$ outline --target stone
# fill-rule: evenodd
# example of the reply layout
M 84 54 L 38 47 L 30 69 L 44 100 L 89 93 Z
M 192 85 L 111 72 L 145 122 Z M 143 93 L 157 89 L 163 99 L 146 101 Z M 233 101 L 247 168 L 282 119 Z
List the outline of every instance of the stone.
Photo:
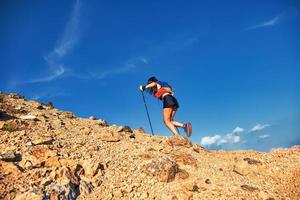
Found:
M 139 128 L 134 131 L 136 134 L 145 134 L 146 133 L 144 129 L 143 128 Z
M 205 182 L 207 184 L 211 184 L 211 180 L 210 179 L 206 179 Z
M 53 109 L 54 107 L 53 103 L 52 102 L 48 102 L 46 105 L 49 109 Z
M 0 121 L 0 129 L 2 129 L 5 124 L 5 122 L 4 121 Z
M 37 116 L 33 115 L 26 115 L 18 117 L 23 120 L 33 120 L 37 119 Z
M 192 143 L 188 140 L 180 136 L 172 136 L 168 138 L 166 142 L 166 144 L 170 145 L 171 146 L 182 146 L 187 147 L 189 147 L 187 148 L 192 147 Z
M 13 152 L 6 152 L 8 153 L 0 154 L 0 160 L 8 162 L 16 162 L 21 160 L 21 156 L 20 154 L 16 154 Z
M 197 161 L 196 159 L 192 157 L 192 155 L 187 153 L 181 152 L 175 152 L 170 156 L 178 163 L 176 164 L 188 165 L 192 166 L 197 167 Z
M 21 172 L 18 167 L 14 164 L 10 162 L 8 162 L 0 161 L 0 174 L 4 173 L 3 172 L 11 174 L 15 176 L 17 176 L 21 175 Z
M 118 134 L 109 132 L 106 132 L 102 133 L 100 137 L 102 141 L 111 142 L 119 142 L 121 140 L 122 136 Z
M 47 145 L 52 144 L 55 140 L 51 137 L 42 137 L 35 139 L 31 141 L 33 145 Z
M 35 194 L 34 192 L 26 192 L 22 194 L 18 194 L 15 198 L 14 200 L 42 200 L 44 199 L 42 195 Z
M 83 127 L 83 130 L 80 131 L 85 135 L 89 135 L 91 131 L 88 127 L 85 127 L 84 129 Z
M 91 160 L 85 160 L 83 163 L 82 168 L 83 166 L 85 176 L 89 178 L 93 178 L 99 171 L 100 170 L 104 170 L 104 165 L 101 164 L 95 160 L 89 159 Z
M 196 144 L 193 144 L 192 146 L 194 151 L 198 153 L 205 151 L 205 148 L 200 146 Z
M 97 118 L 93 116 L 90 116 L 89 119 L 92 120 L 97 120 Z
M 51 157 L 47 159 L 46 160 L 44 166 L 49 168 L 56 167 L 61 167 L 61 163 L 59 162 L 59 158 L 57 157 Z
M 177 174 L 176 175 L 176 180 L 183 180 L 189 178 L 189 174 L 186 170 L 180 169 L 179 169 Z
M 151 160 L 146 164 L 143 167 L 142 171 L 147 174 L 153 176 L 162 182 L 170 182 L 174 180 L 175 176 L 178 171 L 178 166 L 175 161 L 168 157 L 163 157 L 159 158 L 156 158 Z
M 63 117 L 64 116 L 66 118 L 72 119 L 76 117 L 75 116 L 74 113 L 70 112 L 63 112 L 61 113 Z
M 249 158 L 244 158 L 243 160 L 248 162 L 248 164 L 253 165 L 263 164 L 261 162 L 261 161 Z
M 255 191 L 259 191 L 259 188 L 253 186 L 245 185 L 241 185 L 241 188 L 246 191 L 254 192 Z
M 80 180 L 79 190 L 81 195 L 86 196 L 87 196 L 91 193 L 93 192 L 93 188 L 92 184 L 87 182 L 88 181 Z
M 128 126 L 122 126 L 118 128 L 117 132 L 124 132 L 133 133 L 132 129 Z
M 108 126 L 108 124 L 105 120 L 101 119 L 97 119 L 99 120 L 96 120 L 96 123 L 100 126 Z

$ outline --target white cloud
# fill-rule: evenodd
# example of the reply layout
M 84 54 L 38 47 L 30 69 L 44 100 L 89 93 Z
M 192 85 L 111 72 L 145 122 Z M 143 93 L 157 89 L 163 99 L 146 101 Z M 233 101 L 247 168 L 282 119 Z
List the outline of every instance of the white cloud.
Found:
M 68 22 L 67 23 L 62 37 L 58 44 L 54 49 L 52 53 L 58 54 L 56 56 L 63 57 L 74 48 L 75 44 L 78 43 L 79 37 L 79 24 L 80 20 L 81 4 L 79 0 L 77 0 L 75 3 Z
M 234 134 L 238 134 L 244 132 L 244 129 L 240 127 L 236 127 L 232 132 Z
M 201 145 L 208 146 L 212 145 L 216 143 L 221 139 L 221 136 L 220 135 L 216 135 L 211 137 L 210 136 L 206 136 L 201 138 Z
M 53 49 L 52 51 L 47 54 L 44 58 L 48 66 L 49 74 L 43 77 L 31 79 L 32 80 L 26 80 L 15 84 L 36 83 L 49 82 L 59 78 L 63 76 L 67 70 L 66 69 L 66 68 L 62 63 L 63 58 L 70 52 L 79 41 L 79 20 L 81 9 L 81 4 L 79 0 L 77 0 L 74 5 L 69 19 L 65 27 L 65 29 L 58 43 Z
M 66 69 L 62 66 L 58 66 L 58 68 L 53 70 L 51 74 L 45 77 L 38 78 L 22 82 L 25 83 L 34 83 L 45 82 L 49 82 L 53 80 L 58 78 L 64 74 L 65 70 Z
M 265 139 L 270 137 L 270 135 L 266 134 L 262 135 L 260 135 L 259 138 L 261 139 Z
M 250 131 L 251 132 L 255 132 L 260 131 L 266 128 L 272 126 L 268 124 L 260 125 L 262 124 L 258 124 L 254 126 Z
M 278 23 L 281 19 L 284 16 L 281 14 L 277 16 L 272 19 L 261 23 L 250 27 L 246 28 L 246 31 L 257 29 L 265 27 L 273 26 L 277 24 L 278 24 Z
M 150 61 L 144 57 L 139 57 L 137 58 L 133 58 L 126 61 L 123 65 L 123 66 L 106 70 L 102 71 L 95 72 L 91 72 L 87 74 L 81 74 L 79 75 L 75 74 L 71 75 L 73 76 L 80 79 L 104 79 L 110 76 L 119 75 L 121 74 L 130 72 L 139 67 L 144 66 Z
M 206 136 L 201 138 L 201 145 L 205 146 L 209 146 L 214 145 L 219 146 L 223 144 L 235 144 L 240 142 L 240 136 L 235 135 L 231 134 L 228 134 L 224 136 L 217 135 L 210 137 L 211 136 Z

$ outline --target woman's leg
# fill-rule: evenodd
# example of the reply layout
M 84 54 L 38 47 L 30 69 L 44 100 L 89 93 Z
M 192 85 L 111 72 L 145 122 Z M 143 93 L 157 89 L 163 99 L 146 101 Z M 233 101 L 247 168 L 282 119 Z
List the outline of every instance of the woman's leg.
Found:
M 171 122 L 175 125 L 173 126 L 180 127 L 182 128 L 184 125 L 185 124 L 175 121 L 174 122 L 174 118 L 177 110 L 174 108 L 172 111 Z
M 175 126 L 172 122 L 172 114 L 174 110 L 174 108 L 164 108 L 163 111 L 163 116 L 164 122 L 171 132 L 175 135 L 179 135 L 179 134 Z

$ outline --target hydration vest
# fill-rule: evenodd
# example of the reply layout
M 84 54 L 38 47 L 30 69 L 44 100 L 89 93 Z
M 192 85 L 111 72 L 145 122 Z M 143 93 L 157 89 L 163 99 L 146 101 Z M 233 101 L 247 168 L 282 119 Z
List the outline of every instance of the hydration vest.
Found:
M 157 82 L 161 87 L 162 88 L 158 89 L 158 91 L 154 93 L 154 96 L 159 99 L 162 99 L 163 95 L 170 93 L 168 94 L 170 94 L 174 93 L 172 91 L 172 87 L 166 82 L 159 81 Z

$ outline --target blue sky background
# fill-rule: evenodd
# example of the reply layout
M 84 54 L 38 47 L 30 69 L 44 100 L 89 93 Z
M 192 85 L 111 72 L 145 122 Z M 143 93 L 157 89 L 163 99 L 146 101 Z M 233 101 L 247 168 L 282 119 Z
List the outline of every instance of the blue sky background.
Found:
M 183 122 L 190 121 L 193 125 L 192 141 L 211 149 L 254 149 L 262 151 L 300 144 L 300 12 L 300 2 L 296 0 L 213 1 L 185 1 L 181 0 L 165 1 L 89 1 L 82 0 L 62 1 L 30 1 L 2 0 L 0 4 L 0 91 L 21 93 L 28 98 L 44 102 L 52 101 L 58 109 L 73 111 L 77 116 L 84 117 L 95 116 L 106 120 L 112 124 L 128 125 L 134 128 L 142 127 L 150 131 L 141 95 L 137 87 L 153 75 L 168 82 L 175 88 L 175 94 L 181 106 L 175 119 Z M 159 135 L 171 135 L 162 122 L 161 103 L 148 95 L 146 97 L 155 133 Z

